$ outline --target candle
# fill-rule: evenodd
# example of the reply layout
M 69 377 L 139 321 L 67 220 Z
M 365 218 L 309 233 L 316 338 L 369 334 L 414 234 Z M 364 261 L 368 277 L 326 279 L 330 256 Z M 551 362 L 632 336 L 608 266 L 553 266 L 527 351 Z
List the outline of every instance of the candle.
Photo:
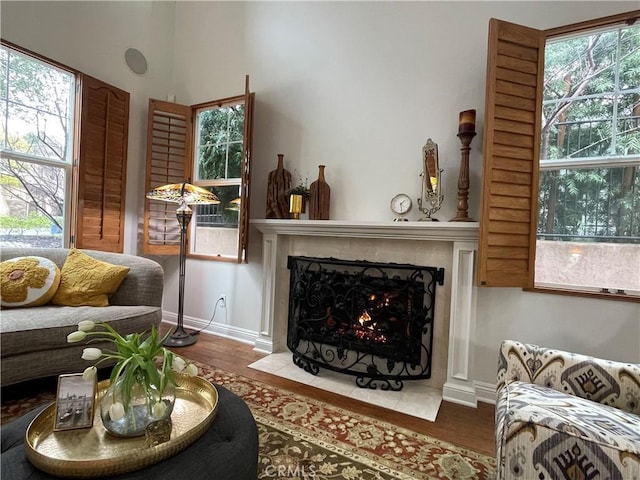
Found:
M 463 133 L 467 133 L 474 132 L 475 134 L 475 121 L 476 109 L 472 110 L 468 110 L 461 112 L 459 118 L 459 134 Z

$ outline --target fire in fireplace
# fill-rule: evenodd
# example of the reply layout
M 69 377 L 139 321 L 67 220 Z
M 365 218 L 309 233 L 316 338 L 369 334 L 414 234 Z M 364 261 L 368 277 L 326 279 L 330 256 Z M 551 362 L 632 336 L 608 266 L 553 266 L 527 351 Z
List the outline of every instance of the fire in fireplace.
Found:
M 293 257 L 289 256 L 290 284 L 287 346 L 292 351 L 294 364 L 316 375 L 320 367 L 355 375 L 357 385 L 362 387 L 401 390 L 404 380 L 430 378 L 434 311 L 436 285 L 444 282 L 444 269 L 403 264 L 340 260 L 332 258 Z

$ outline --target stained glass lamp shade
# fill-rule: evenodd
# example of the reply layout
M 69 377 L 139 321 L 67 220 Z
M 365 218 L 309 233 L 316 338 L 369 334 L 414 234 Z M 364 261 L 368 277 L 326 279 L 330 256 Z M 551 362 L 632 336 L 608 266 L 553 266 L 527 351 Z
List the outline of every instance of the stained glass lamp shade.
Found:
M 164 342 L 164 346 L 175 347 L 192 345 L 196 342 L 196 338 L 185 330 L 183 321 L 185 274 L 186 266 L 187 228 L 192 216 L 192 211 L 189 205 L 200 204 L 219 204 L 220 201 L 217 196 L 208 190 L 183 181 L 184 183 L 170 184 L 155 188 L 147 193 L 146 198 L 168 202 L 178 203 L 176 214 L 180 229 L 180 247 L 179 280 L 178 312 L 176 329 Z

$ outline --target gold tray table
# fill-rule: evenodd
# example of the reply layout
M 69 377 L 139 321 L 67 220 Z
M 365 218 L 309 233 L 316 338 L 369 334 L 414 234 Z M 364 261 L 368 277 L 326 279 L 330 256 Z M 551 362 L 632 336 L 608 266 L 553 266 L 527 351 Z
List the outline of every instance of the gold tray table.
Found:
M 109 384 L 108 380 L 99 383 L 94 412 L 94 423 L 92 428 L 53 432 L 55 403 L 48 406 L 29 425 L 26 432 L 26 449 L 27 457 L 34 466 L 52 475 L 67 477 L 82 478 L 118 475 L 143 468 L 168 458 L 183 450 L 194 442 L 209 429 L 217 413 L 218 403 L 218 394 L 216 388 L 205 379 L 176 373 L 176 399 L 172 415 L 172 428 L 170 441 L 149 447 L 144 435 L 132 438 L 122 438 L 109 435 L 102 425 L 99 404 Z

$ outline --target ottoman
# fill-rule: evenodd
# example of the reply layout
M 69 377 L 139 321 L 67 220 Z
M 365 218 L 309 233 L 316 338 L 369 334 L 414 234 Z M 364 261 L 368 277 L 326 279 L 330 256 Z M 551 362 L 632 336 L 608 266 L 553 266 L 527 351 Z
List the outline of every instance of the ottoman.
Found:
M 217 416 L 209 430 L 185 450 L 163 461 L 138 471 L 111 477 L 102 477 L 114 480 L 151 479 L 167 480 L 186 479 L 255 480 L 257 476 L 258 454 L 258 433 L 255 421 L 248 407 L 242 399 L 223 387 L 216 385 L 219 399 Z M 1 470 L 3 480 L 36 480 L 57 478 L 37 469 L 27 460 L 24 441 L 27 426 L 45 406 L 28 413 L 3 427 L 0 431 L 1 445 Z

